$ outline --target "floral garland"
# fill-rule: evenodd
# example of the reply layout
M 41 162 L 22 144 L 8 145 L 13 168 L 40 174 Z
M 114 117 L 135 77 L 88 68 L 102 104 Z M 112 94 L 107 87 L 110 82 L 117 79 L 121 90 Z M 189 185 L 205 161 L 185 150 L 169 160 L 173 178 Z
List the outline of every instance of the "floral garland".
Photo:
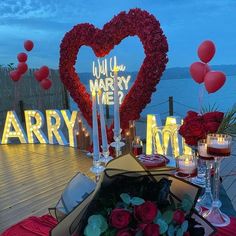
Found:
M 96 28 L 91 24 L 87 23 L 75 25 L 72 30 L 66 33 L 62 41 L 60 48 L 60 63 L 59 67 L 61 80 L 80 109 L 84 117 L 90 126 L 92 126 L 92 104 L 90 96 L 85 87 L 81 82 L 74 66 L 75 66 L 77 55 L 81 46 L 90 46 L 97 57 L 103 57 L 106 55 L 125 38 L 129 36 L 137 36 L 143 45 L 144 51 L 146 56 L 140 69 L 136 81 L 125 98 L 120 108 L 121 129 L 127 129 L 129 120 L 139 120 L 140 114 L 147 104 L 150 103 L 152 93 L 156 90 L 156 86 L 160 80 L 162 74 L 168 61 L 167 55 L 168 49 L 168 44 L 159 23 L 154 16 L 140 9 L 131 9 L 128 13 L 124 12 L 120 13 L 104 26 L 102 30 Z M 108 138 L 110 142 L 113 137 L 113 123 L 108 131 Z

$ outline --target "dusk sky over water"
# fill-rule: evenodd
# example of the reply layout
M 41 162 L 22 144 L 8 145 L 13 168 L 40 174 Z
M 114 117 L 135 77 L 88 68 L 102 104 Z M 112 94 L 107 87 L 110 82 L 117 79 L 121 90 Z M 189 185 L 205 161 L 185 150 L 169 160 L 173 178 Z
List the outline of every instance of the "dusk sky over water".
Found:
M 34 68 L 45 64 L 52 68 L 58 68 L 59 58 L 59 48 L 61 40 L 67 31 L 71 30 L 74 25 L 87 22 L 91 23 L 100 28 L 117 14 L 121 11 L 127 11 L 132 8 L 140 8 L 146 10 L 154 15 L 160 22 L 162 28 L 168 40 L 169 48 L 168 56 L 169 60 L 167 67 L 181 67 L 188 66 L 193 62 L 198 60 L 196 50 L 199 44 L 206 39 L 210 39 L 214 41 L 218 50 L 211 64 L 236 64 L 236 1 L 232 0 L 226 0 L 222 1 L 210 0 L 201 1 L 197 0 L 128 0 L 110 1 L 100 0 L 98 1 L 92 0 L 2 0 L 0 6 L 0 63 L 5 65 L 11 62 L 17 63 L 16 55 L 23 50 L 23 44 L 24 40 L 29 39 L 33 40 L 35 44 L 34 50 L 29 53 L 29 67 Z M 138 70 L 144 57 L 142 46 L 137 37 L 124 39 L 121 44 L 112 51 L 111 55 L 117 55 L 119 62 L 127 66 L 127 70 L 132 71 Z M 83 47 L 78 56 L 77 69 L 82 72 L 86 71 L 90 72 L 92 68 L 92 62 L 95 58 L 91 49 Z

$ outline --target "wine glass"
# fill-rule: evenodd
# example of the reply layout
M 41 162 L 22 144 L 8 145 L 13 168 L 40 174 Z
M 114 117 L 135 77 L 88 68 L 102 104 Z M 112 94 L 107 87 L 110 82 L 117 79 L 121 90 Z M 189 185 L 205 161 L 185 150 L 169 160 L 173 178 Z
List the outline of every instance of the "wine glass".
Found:
M 204 160 L 206 163 L 205 182 L 205 191 L 203 195 L 199 198 L 197 203 L 197 207 L 204 207 L 209 209 L 211 207 L 213 199 L 211 188 L 211 170 L 213 165 L 214 157 L 211 156 L 207 154 L 207 144 L 206 139 L 203 139 L 198 141 L 198 149 L 199 159 Z
M 207 154 L 208 154 L 214 157 L 214 171 L 215 169 L 214 178 L 214 185 L 213 200 L 211 208 L 207 211 L 203 213 L 203 217 L 207 219 L 211 224 L 217 227 L 222 227 L 226 226 L 230 224 L 230 218 L 225 214 L 220 211 L 219 191 L 220 183 L 219 178 L 220 180 L 220 164 L 222 159 L 228 156 L 230 156 L 231 152 L 232 137 L 230 135 L 224 134 L 208 134 L 207 137 Z

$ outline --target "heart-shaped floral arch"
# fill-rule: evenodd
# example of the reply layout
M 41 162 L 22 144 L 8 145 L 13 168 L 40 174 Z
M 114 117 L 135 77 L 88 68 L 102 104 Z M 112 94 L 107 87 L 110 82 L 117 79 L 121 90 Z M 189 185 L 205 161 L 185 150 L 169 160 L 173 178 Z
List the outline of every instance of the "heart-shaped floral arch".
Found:
M 92 48 L 97 57 L 104 57 L 117 45 L 124 39 L 129 36 L 138 36 L 143 46 L 146 57 L 145 57 L 136 79 L 128 94 L 125 97 L 120 107 L 120 113 L 121 127 L 123 130 L 127 129 L 129 120 L 139 120 L 140 114 L 147 104 L 150 103 L 152 93 L 154 92 L 168 61 L 167 54 L 168 50 L 168 46 L 166 38 L 157 19 L 146 11 L 139 9 L 131 9 L 128 13 L 122 12 L 116 16 L 101 29 L 96 28 L 91 24 L 87 23 L 75 25 L 72 30 L 66 33 L 62 41 L 60 48 L 60 64 L 59 66 L 61 79 L 71 96 L 77 104 L 84 117 L 90 126 L 92 126 L 92 104 L 90 94 L 86 91 L 86 87 L 82 84 L 78 75 L 75 69 L 75 65 L 78 53 L 81 46 L 88 46 Z M 108 138 L 110 142 L 113 137 L 112 129 L 113 124 L 108 130 Z

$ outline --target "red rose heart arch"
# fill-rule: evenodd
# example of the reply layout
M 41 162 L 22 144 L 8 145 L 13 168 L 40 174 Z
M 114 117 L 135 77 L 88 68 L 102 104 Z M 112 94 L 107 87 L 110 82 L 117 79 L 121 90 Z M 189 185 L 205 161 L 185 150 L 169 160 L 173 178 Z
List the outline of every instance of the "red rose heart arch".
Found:
M 120 106 L 120 113 L 121 127 L 124 131 L 128 126 L 129 120 L 139 120 L 140 114 L 147 104 L 150 103 L 152 93 L 156 90 L 156 86 L 160 80 L 162 74 L 168 61 L 167 54 L 168 50 L 168 46 L 166 38 L 158 22 L 155 17 L 147 12 L 140 9 L 131 9 L 128 13 L 122 12 L 117 15 L 100 30 L 96 28 L 91 24 L 87 23 L 75 25 L 72 30 L 66 33 L 62 41 L 60 48 L 60 64 L 59 66 L 61 79 L 73 99 L 77 104 L 84 117 L 90 126 L 92 126 L 92 102 L 90 96 L 85 87 L 81 82 L 74 66 L 75 66 L 77 55 L 81 46 L 90 46 L 97 57 L 104 57 L 117 45 L 124 39 L 129 36 L 137 36 L 143 45 L 144 51 L 146 56 L 138 73 L 136 80 Z M 110 142 L 113 139 L 112 124 L 108 131 L 108 138 Z

